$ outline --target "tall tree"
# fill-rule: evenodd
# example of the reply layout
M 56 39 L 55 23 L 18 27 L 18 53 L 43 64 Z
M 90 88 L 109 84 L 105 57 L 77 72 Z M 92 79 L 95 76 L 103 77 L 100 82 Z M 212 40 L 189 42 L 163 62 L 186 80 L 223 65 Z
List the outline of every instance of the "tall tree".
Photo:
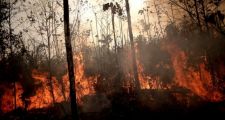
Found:
M 115 47 L 114 48 L 115 54 L 117 51 L 117 42 L 116 38 L 115 23 L 115 14 L 118 14 L 118 16 L 122 16 L 122 9 L 120 5 L 119 3 L 118 5 L 117 1 L 115 4 L 112 2 L 108 3 L 107 3 L 103 5 L 103 10 L 105 11 L 111 9 L 111 13 L 112 17 L 110 18 L 112 18 L 112 22 L 113 34 Z
M 69 24 L 69 9 L 68 0 L 63 0 L 64 12 L 64 25 L 65 41 L 66 49 L 67 59 L 69 75 L 70 87 L 70 92 L 71 108 L 72 116 L 73 120 L 77 120 L 79 119 L 78 115 L 76 99 L 76 95 L 75 82 L 74 69 L 73 56 L 72 51 L 71 40 Z
M 130 41 L 131 45 L 132 59 L 133 73 L 134 73 L 135 85 L 136 90 L 139 90 L 140 88 L 140 80 L 139 82 L 137 67 L 136 56 L 134 44 L 133 35 L 131 20 L 130 10 L 129 1 L 130 0 L 125 0 L 126 4 L 126 8 L 128 21 L 128 26 Z
M 117 43 L 115 29 L 115 11 L 114 13 L 115 10 L 113 9 L 116 9 L 114 5 L 113 7 L 111 7 L 112 20 L 112 24 L 113 32 L 114 40 L 115 48 L 114 49 L 116 54 L 117 50 Z
M 48 53 L 48 65 L 49 77 L 48 75 L 49 79 L 50 91 L 52 97 L 53 105 L 55 104 L 54 90 L 53 87 L 52 73 L 51 64 L 51 38 L 50 40 L 51 36 L 51 32 L 50 34 L 51 26 L 51 19 L 53 24 L 53 18 L 51 17 L 50 16 L 54 16 L 53 15 L 49 15 L 49 17 L 47 19 L 45 19 L 47 28 L 46 32 L 47 36 L 47 40 L 48 44 L 47 43 Z M 48 2 L 49 8 L 52 9 L 53 9 L 53 5 L 52 7 L 50 2 Z M 47 18 L 47 14 L 46 16 L 47 13 L 45 11 L 45 15 Z M 51 12 L 53 11 L 51 10 L 50 10 Z

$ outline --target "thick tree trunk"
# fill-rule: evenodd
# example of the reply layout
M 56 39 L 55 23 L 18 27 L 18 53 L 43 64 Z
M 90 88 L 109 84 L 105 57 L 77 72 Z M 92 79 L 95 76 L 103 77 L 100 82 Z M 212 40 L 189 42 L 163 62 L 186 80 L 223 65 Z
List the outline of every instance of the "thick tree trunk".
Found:
M 135 83 L 135 88 L 136 90 L 140 90 L 140 81 L 139 81 L 137 68 L 136 55 L 134 46 L 133 35 L 132 29 L 131 18 L 130 13 L 129 0 L 125 0 L 126 2 L 126 8 L 128 20 L 128 26 L 129 34 L 131 45 L 132 59 L 132 63 L 134 75 Z
M 70 32 L 69 23 L 69 9 L 68 0 L 63 0 L 64 12 L 64 25 L 65 39 L 66 51 L 67 55 L 68 69 L 69 73 L 70 89 L 70 94 L 71 106 L 72 118 L 73 120 L 77 120 L 79 119 L 78 115 L 76 99 L 75 81 L 74 70 L 73 56 L 71 42 Z

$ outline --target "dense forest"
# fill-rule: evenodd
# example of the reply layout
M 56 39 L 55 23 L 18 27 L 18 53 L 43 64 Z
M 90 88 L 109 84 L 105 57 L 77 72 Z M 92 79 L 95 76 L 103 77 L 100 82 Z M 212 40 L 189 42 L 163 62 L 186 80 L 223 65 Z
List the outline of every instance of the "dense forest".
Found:
M 134 120 L 143 118 L 148 119 L 159 118 L 168 113 L 172 116 L 182 115 L 184 118 L 201 112 L 208 113 L 214 113 L 222 115 L 225 113 L 225 0 L 0 0 L 0 120 L 7 120 L 79 120 Z

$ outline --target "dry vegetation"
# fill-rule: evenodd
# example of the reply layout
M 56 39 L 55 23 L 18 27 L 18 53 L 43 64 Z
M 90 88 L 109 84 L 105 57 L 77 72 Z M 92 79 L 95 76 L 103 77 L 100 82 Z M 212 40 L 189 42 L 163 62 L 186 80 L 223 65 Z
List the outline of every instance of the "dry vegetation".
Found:
M 70 119 L 77 117 L 82 120 L 119 120 L 149 118 L 160 118 L 169 113 L 168 118 L 172 116 L 183 116 L 179 119 L 202 112 L 208 113 L 225 114 L 225 27 L 224 0 L 146 0 L 138 13 L 139 21 L 132 24 L 133 14 L 129 8 L 129 0 L 113 1 L 97 1 L 97 6 L 91 6 L 88 1 L 70 0 L 70 25 L 66 19 L 64 5 L 62 0 L 42 0 L 38 1 L 26 0 L 0 0 L 0 119 L 7 120 L 23 120 L 27 119 L 44 120 L 58 120 Z M 93 10 L 93 16 L 87 19 L 83 19 L 82 11 L 86 11 L 85 5 L 89 6 L 88 10 Z M 72 80 L 73 74 L 75 77 L 75 84 Z M 76 99 L 72 99 L 74 90 Z M 72 43 L 65 46 L 65 43 Z M 71 68 L 71 64 L 75 65 Z

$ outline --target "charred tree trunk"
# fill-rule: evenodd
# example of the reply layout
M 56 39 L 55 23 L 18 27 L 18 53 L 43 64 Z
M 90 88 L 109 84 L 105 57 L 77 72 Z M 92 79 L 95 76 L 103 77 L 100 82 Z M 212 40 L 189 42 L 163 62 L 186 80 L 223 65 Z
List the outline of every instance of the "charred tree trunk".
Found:
M 125 0 L 126 4 L 126 8 L 128 20 L 128 27 L 130 40 L 131 44 L 132 60 L 133 71 L 134 75 L 135 85 L 136 90 L 140 90 L 140 81 L 139 81 L 137 68 L 136 55 L 134 45 L 133 36 L 132 27 L 131 20 L 130 9 L 129 4 L 129 0 Z
M 75 120 L 79 120 L 78 112 L 77 110 L 76 95 L 75 82 L 74 69 L 73 56 L 71 42 L 70 32 L 69 23 L 69 5 L 68 0 L 63 0 L 64 12 L 64 28 L 65 38 L 65 42 L 67 57 L 68 69 L 69 73 L 70 89 L 70 95 L 71 105 L 72 119 Z

